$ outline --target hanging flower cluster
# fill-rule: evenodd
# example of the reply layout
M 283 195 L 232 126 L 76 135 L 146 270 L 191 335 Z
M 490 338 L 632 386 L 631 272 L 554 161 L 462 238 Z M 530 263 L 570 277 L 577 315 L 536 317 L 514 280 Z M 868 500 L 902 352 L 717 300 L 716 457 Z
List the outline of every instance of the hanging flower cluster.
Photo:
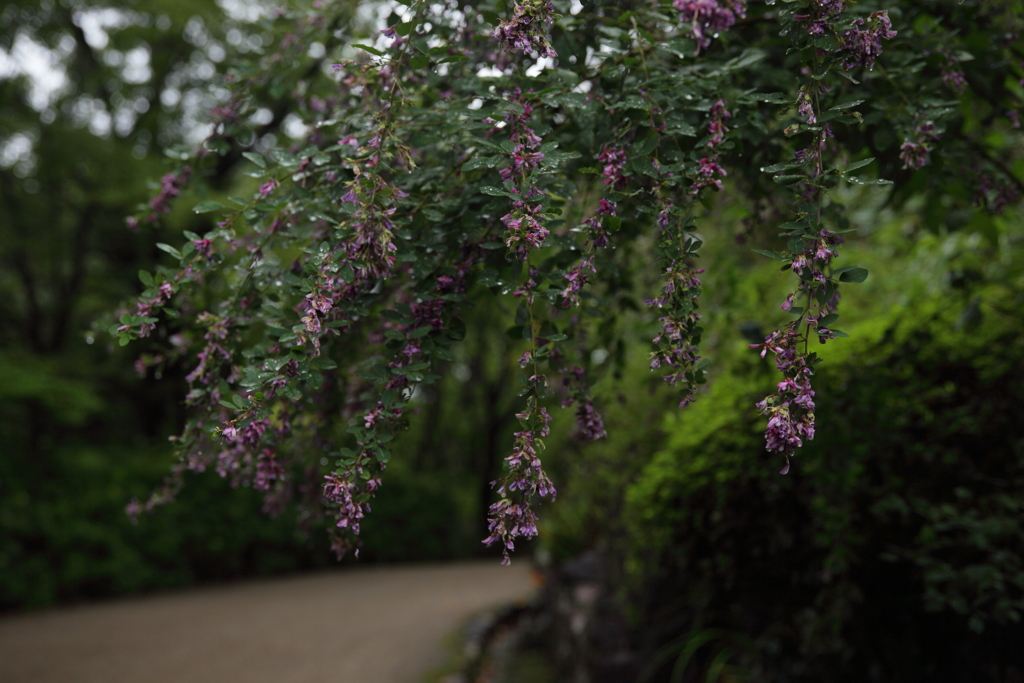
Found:
M 832 19 L 841 13 L 846 0 L 814 0 L 810 4 L 811 14 L 795 14 L 794 19 L 802 23 L 807 32 L 813 37 L 818 37 L 834 31 Z
M 718 149 L 723 142 L 725 134 L 729 130 L 725 122 L 732 117 L 726 107 L 724 100 L 719 99 L 711 107 L 708 125 L 707 156 L 701 158 L 698 165 L 696 182 L 691 186 L 691 194 L 697 194 L 704 188 L 713 187 L 719 190 L 723 188 L 721 178 L 727 175 L 726 171 L 719 165 Z
M 528 400 L 527 410 L 516 415 L 523 429 L 516 432 L 512 454 L 505 459 L 508 470 L 501 482 L 491 482 L 498 485 L 497 492 L 500 499 L 491 506 L 489 512 L 489 536 L 482 542 L 489 546 L 499 542 L 503 551 L 503 564 L 510 564 L 509 553 L 514 550 L 514 540 L 519 537 L 530 538 L 537 535 L 537 518 L 530 506 L 530 500 L 535 496 L 554 500 L 556 493 L 555 487 L 542 469 L 539 453 L 544 449 L 543 439 L 549 435 L 550 416 L 546 408 L 538 406 L 538 396 L 542 396 L 547 386 L 546 379 L 538 375 L 529 377 L 530 388 L 535 392 Z
M 555 9 L 550 0 L 516 0 L 512 18 L 499 24 L 493 34 L 507 49 L 517 51 L 527 55 L 535 52 L 541 57 L 558 57 L 557 53 L 550 44 L 547 33 L 555 17 Z
M 674 0 L 673 5 L 680 13 L 681 22 L 692 25 L 692 36 L 698 45 L 698 50 L 706 49 L 719 32 L 729 29 L 739 20 L 746 16 L 746 0 Z
M 584 369 L 578 366 L 560 368 L 566 397 L 560 402 L 563 408 L 577 405 L 576 417 L 577 421 L 577 429 L 574 436 L 577 441 L 584 442 L 590 442 L 607 437 L 602 417 L 596 408 L 590 395 Z
M 882 53 L 882 39 L 888 40 L 896 37 L 897 32 L 892 29 L 887 10 L 872 13 L 867 20 L 858 18 L 854 22 L 854 27 L 844 32 L 842 48 L 846 53 L 842 68 L 849 70 L 857 67 L 872 68 L 876 60 Z
M 679 407 L 684 408 L 695 400 L 697 387 L 703 380 L 699 346 L 701 331 L 699 324 L 702 316 L 697 312 L 701 283 L 697 276 L 705 271 L 691 269 L 684 262 L 675 261 L 666 268 L 666 283 L 661 296 L 645 301 L 645 305 L 666 310 L 668 314 L 660 317 L 661 331 L 652 341 L 655 347 L 651 355 L 650 368 L 663 370 L 666 383 L 679 389 L 682 395 Z M 662 211 L 663 221 L 667 221 L 666 211 Z
M 940 136 L 934 124 L 926 120 L 915 127 L 915 140 L 906 140 L 901 144 L 899 156 L 904 168 L 920 169 L 927 165 L 935 142 L 939 140 Z
M 536 535 L 535 499 L 555 496 L 540 459 L 549 429 L 547 368 L 559 374 L 582 441 L 604 438 L 607 430 L 587 387 L 583 346 L 600 314 L 602 344 L 619 344 L 632 275 L 657 278 L 645 310 L 654 340 L 650 362 L 689 404 L 705 380 L 700 303 L 705 278 L 699 263 L 705 206 L 735 178 L 733 206 L 751 208 L 750 224 L 792 210 L 780 229 L 787 248 L 764 252 L 799 280 L 780 306 L 789 318 L 757 346 L 765 357 L 770 350 L 782 378 L 757 408 L 766 416 L 767 449 L 788 457 L 815 434 L 812 343 L 845 336 L 835 328 L 840 283 L 863 282 L 867 270 L 836 264 L 847 219 L 833 190 L 840 182 L 883 183 L 869 171 L 902 164 L 929 188 L 958 187 L 953 164 L 929 164 L 938 153 L 972 171 L 978 205 L 997 212 L 1020 200 L 1011 156 L 988 140 L 1015 135 L 1016 103 L 1002 102 L 992 110 L 1001 135 L 954 140 L 955 108 L 912 104 L 898 92 L 930 70 L 929 94 L 963 90 L 965 42 L 950 31 L 930 36 L 930 50 L 946 61 L 937 69 L 913 71 L 900 59 L 887 60 L 885 78 L 855 78 L 848 70 L 873 67 L 887 49 L 908 57 L 885 10 L 851 19 L 848 0 L 807 0 L 754 6 L 741 0 L 672 0 L 684 33 L 690 32 L 699 54 L 680 56 L 678 35 L 637 3 L 600 3 L 559 23 L 560 58 L 551 45 L 556 6 L 547 0 L 484 1 L 471 11 L 452 11 L 455 5 L 414 0 L 388 16 L 389 25 L 366 45 L 343 20 L 282 12 L 284 44 L 266 54 L 249 54 L 219 95 L 214 134 L 176 171 L 169 172 L 129 226 L 165 215 L 193 184 L 205 199 L 192 207 L 197 214 L 220 212 L 201 235 L 185 231 L 183 246 L 157 245 L 177 262 L 143 275 L 143 294 L 108 329 L 123 343 L 147 336 L 142 369 L 185 360 L 192 418 L 175 442 L 182 456 L 167 480 L 136 512 L 172 499 L 184 473 L 208 468 L 263 491 L 265 509 L 278 512 L 291 496 L 304 496 L 309 519 L 334 517 L 334 548 L 351 549 L 391 456 L 388 444 L 405 427 L 415 390 L 455 356 L 451 346 L 467 333 L 459 314 L 489 296 L 514 307 L 525 405 L 490 515 L 487 543 L 502 546 L 506 561 L 515 541 Z M 305 133 L 279 141 L 250 114 L 263 109 L 303 118 Z M 899 148 L 877 149 L 878 166 L 849 157 L 877 144 L 879 124 L 907 132 Z M 341 50 L 358 52 L 329 75 L 329 62 Z M 227 170 L 238 198 L 219 191 Z M 315 43 L 328 46 L 321 58 L 305 48 Z M 854 109 L 868 99 L 873 118 Z M 496 12 L 508 7 L 508 18 L 495 26 Z
M 760 347 L 763 358 L 769 350 L 774 354 L 777 369 L 785 374 L 786 378 L 777 384 L 777 391 L 756 404 L 759 410 L 768 416 L 766 439 L 767 450 L 785 455 L 785 463 L 780 473 L 787 474 L 790 467 L 790 455 L 806 441 L 814 438 L 814 392 L 811 387 L 810 377 L 813 372 L 806 355 L 799 353 L 799 347 L 806 340 L 797 330 L 799 320 L 780 330 L 773 332 Z
M 528 124 L 534 107 L 518 88 L 511 95 L 509 111 L 505 119 L 513 146 L 510 156 L 510 165 L 501 170 L 500 174 L 513 196 L 512 210 L 500 219 L 506 228 L 505 244 L 521 260 L 525 260 L 530 251 L 540 248 L 550 232 L 544 225 L 547 219 L 538 200 L 544 193 L 534 182 L 532 175 L 544 158 L 544 154 L 538 151 L 542 140 Z
M 603 219 L 616 217 L 616 203 L 601 197 L 595 215 L 585 220 L 576 230 L 584 234 L 585 238 L 583 246 L 587 254 L 565 274 L 568 284 L 562 293 L 563 300 L 562 304 L 563 308 L 581 305 L 580 294 L 589 279 L 589 275 L 597 272 L 594 266 L 594 250 L 598 248 L 606 248 L 608 244 L 608 232 Z

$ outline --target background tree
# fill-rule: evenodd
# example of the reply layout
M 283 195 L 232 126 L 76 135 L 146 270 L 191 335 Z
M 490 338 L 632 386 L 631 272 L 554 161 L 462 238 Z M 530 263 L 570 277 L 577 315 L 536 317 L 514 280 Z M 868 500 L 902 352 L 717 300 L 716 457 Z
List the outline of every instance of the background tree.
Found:
M 842 590 L 818 592 L 812 617 L 735 619 L 749 604 L 784 613 L 789 602 L 733 599 L 708 568 L 738 557 L 729 546 L 717 554 L 715 525 L 733 513 L 725 506 L 706 524 L 698 507 L 757 494 L 810 543 L 854 527 L 836 520 L 826 501 L 843 501 L 846 519 L 860 521 L 876 495 L 915 499 L 888 480 L 868 492 L 855 484 L 864 466 L 857 439 L 903 379 L 878 369 L 846 424 L 817 381 L 839 397 L 856 377 L 855 349 L 876 349 L 884 368 L 906 351 L 899 322 L 935 330 L 938 341 L 901 371 L 922 376 L 914 391 L 941 390 L 919 362 L 955 347 L 948 339 L 990 340 L 953 366 L 979 375 L 977 396 L 1001 384 L 1007 367 L 1001 352 L 1019 315 L 1020 279 L 1015 252 L 1021 181 L 1019 2 L 537 2 L 297 5 L 252 19 L 264 50 L 249 50 L 247 41 L 206 37 L 224 51 L 224 69 L 203 76 L 210 114 L 209 135 L 172 149 L 178 164 L 129 220 L 162 258 L 139 275 L 143 293 L 103 326 L 124 345 L 140 338 L 140 368 L 150 376 L 183 377 L 186 415 L 176 438 L 178 462 L 162 486 L 130 508 L 134 514 L 169 501 L 193 471 L 216 470 L 232 484 L 259 490 L 264 508 L 277 513 L 295 502 L 303 525 L 326 516 L 337 552 L 356 545 L 372 499 L 432 473 L 435 492 L 476 489 L 497 476 L 497 502 L 492 501 L 487 540 L 504 548 L 536 534 L 535 497 L 554 498 L 554 484 L 568 481 L 577 494 L 553 516 L 552 536 L 569 548 L 604 547 L 640 615 L 633 637 L 664 663 L 652 675 L 691 675 L 677 639 L 699 628 L 739 631 L 756 644 L 742 655 L 720 648 L 697 663 L 717 672 L 740 658 L 767 677 L 824 675 L 872 645 L 855 633 L 889 620 L 867 618 L 852 607 L 885 540 L 800 557 L 807 575 L 842 576 Z M 999 609 L 963 608 L 931 579 L 909 572 L 929 608 L 954 610 L 961 629 L 1013 619 L 1015 550 L 993 562 Z M 822 473 L 812 500 L 776 498 L 796 450 L 832 426 L 849 435 L 838 454 L 815 450 L 806 475 Z M 666 397 L 639 398 L 637 374 L 657 369 L 683 408 L 681 419 L 662 417 Z M 606 425 L 633 425 L 595 457 L 548 457 L 540 465 L 545 440 L 568 455 L 568 442 L 617 438 Z M 907 549 L 910 565 L 952 567 L 953 574 L 974 563 Z M 647 600 L 667 585 L 679 593 L 668 618 L 646 610 Z M 938 475 L 915 515 L 939 514 L 946 478 Z M 894 655 L 857 658 L 857 676 L 901 666 Z M 664 430 L 694 437 L 648 461 Z M 750 448 L 750 420 L 757 420 L 776 463 L 766 464 L 762 444 Z M 970 403 L 976 425 L 1010 403 Z M 966 600 L 989 600 L 985 582 L 957 584 Z M 576 427 L 551 422 L 556 403 L 574 406 Z M 900 453 L 910 430 L 878 442 L 879 453 Z M 861 338 L 835 343 L 840 312 Z M 465 424 L 468 408 L 485 408 L 487 428 Z M 713 588 L 692 598 L 680 588 L 696 578 Z M 903 482 L 919 461 L 909 456 L 891 477 Z M 448 433 L 477 447 L 445 453 Z M 437 509 L 472 511 L 476 494 Z M 979 482 L 1015 477 L 1012 469 L 980 474 Z M 509 367 L 522 394 L 513 402 L 506 392 Z M 504 438 L 505 470 L 496 476 L 496 446 Z M 931 455 L 956 470 L 959 454 Z M 951 407 L 904 406 L 910 415 Z M 945 314 L 924 319 L 943 295 Z M 792 541 L 788 531 L 758 558 Z M 873 558 L 866 565 L 847 560 L 861 551 Z M 644 569 L 665 562 L 665 576 Z

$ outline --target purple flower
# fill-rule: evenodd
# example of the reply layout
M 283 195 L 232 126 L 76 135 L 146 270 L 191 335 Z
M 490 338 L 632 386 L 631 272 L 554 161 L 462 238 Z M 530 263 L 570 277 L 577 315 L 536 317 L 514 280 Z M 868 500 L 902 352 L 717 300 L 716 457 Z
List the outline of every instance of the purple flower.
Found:
M 481 542 L 489 546 L 499 541 L 503 547 L 503 564 L 510 564 L 509 552 L 514 550 L 514 540 L 519 537 L 528 538 L 537 536 L 536 517 L 530 507 L 530 500 L 536 495 L 554 500 L 556 493 L 555 487 L 544 472 L 537 452 L 543 449 L 543 444 L 540 440 L 549 434 L 548 424 L 551 418 L 546 409 L 537 407 L 535 398 L 531 397 L 528 411 L 515 415 L 528 426 L 516 433 L 512 454 L 506 458 L 508 472 L 498 486 L 499 500 L 489 507 L 488 537 Z M 544 377 L 534 377 L 529 381 L 536 386 L 546 384 Z M 521 494 L 520 502 L 514 502 L 511 498 L 516 491 Z
M 161 178 L 161 190 L 159 194 L 150 201 L 150 206 L 153 212 L 148 218 L 151 222 L 156 219 L 156 214 L 166 213 L 170 212 L 169 201 L 180 194 L 181 189 L 189 180 L 191 173 L 190 167 L 186 166 L 175 173 L 169 173 Z
M 356 501 L 360 490 L 350 479 L 351 474 L 347 472 L 342 475 L 334 473 L 325 477 L 327 481 L 324 485 L 324 498 L 338 507 L 336 513 L 338 520 L 336 524 L 338 528 L 350 530 L 354 534 L 358 534 L 360 530 L 360 521 L 370 509 L 368 503 Z M 361 473 L 360 469 L 354 475 Z
M 393 266 L 397 249 L 393 242 L 393 233 L 394 227 L 389 217 L 395 212 L 394 208 L 383 209 L 374 205 L 362 205 L 356 214 L 354 223 L 355 237 L 353 243 L 356 258 L 366 265 L 359 271 L 362 276 L 373 278 L 381 278 L 389 275 Z
M 691 188 L 691 194 L 697 194 L 701 189 L 712 186 L 720 190 L 724 187 L 718 177 L 724 177 L 728 174 L 716 161 L 705 157 L 700 160 L 696 182 Z
M 523 152 L 512 154 L 512 165 L 502 169 L 499 172 L 503 180 L 507 181 L 511 180 L 515 177 L 528 174 L 534 170 L 544 158 L 544 154 L 540 152 Z
M 855 20 L 855 27 L 844 32 L 842 49 L 850 52 L 843 64 L 844 69 L 849 70 L 859 66 L 871 69 L 875 60 L 882 54 L 882 40 L 894 38 L 898 33 L 892 30 L 887 11 L 882 10 L 871 14 L 867 21 L 860 19 Z M 867 29 L 861 29 L 866 23 Z
M 210 239 L 200 239 L 196 240 L 192 240 L 197 253 L 204 258 L 208 259 L 212 256 L 211 241 Z
M 814 0 L 813 4 L 815 10 L 809 15 L 794 15 L 794 19 L 805 22 L 804 25 L 809 34 L 816 37 L 824 35 L 832 29 L 830 19 L 841 12 L 844 4 L 844 0 Z
M 541 213 L 542 205 L 538 204 L 530 204 L 521 200 L 514 200 L 513 205 L 513 210 L 501 218 L 507 229 L 505 244 L 511 249 L 515 249 L 520 259 L 524 259 L 530 250 L 540 248 L 543 244 L 549 232 L 540 221 L 545 220 L 545 216 Z
M 323 293 L 317 292 L 311 292 L 306 298 L 312 308 L 322 314 L 326 314 L 332 309 L 332 302 Z
M 806 119 L 807 123 L 812 124 L 816 123 L 816 118 L 813 106 L 812 96 L 806 87 L 802 87 L 797 99 L 797 107 L 798 113 Z
M 694 39 L 698 44 L 698 50 L 707 48 L 716 34 L 729 28 L 734 25 L 737 19 L 745 17 L 745 0 L 674 0 L 673 5 L 680 13 L 680 20 L 692 26 L 691 33 Z
M 392 40 L 391 47 L 397 47 L 401 45 L 404 39 L 399 35 L 394 27 L 387 27 L 381 31 L 382 35 Z
M 718 146 L 723 142 L 725 133 L 729 130 L 724 121 L 732 118 L 731 113 L 726 110 L 726 104 L 723 99 L 719 99 L 712 105 L 708 127 L 709 139 L 706 145 L 713 148 Z
M 818 6 L 821 13 L 827 16 L 832 16 L 842 11 L 845 0 L 814 0 Z
M 497 38 L 505 49 L 520 52 L 527 55 L 535 52 L 542 57 L 557 58 L 557 53 L 550 45 L 546 33 L 553 21 L 555 14 L 555 8 L 549 0 L 517 0 L 510 20 L 501 22 L 492 35 Z
M 598 160 L 603 164 L 602 174 L 604 178 L 603 182 L 610 185 L 616 189 L 622 189 L 625 185 L 628 179 L 624 174 L 624 170 L 627 158 L 625 150 L 614 145 L 605 144 L 598 156 Z
M 962 94 L 968 84 L 964 72 L 959 69 L 942 69 L 942 79 L 946 86 L 958 94 Z
M 577 410 L 576 416 L 577 420 L 577 431 L 575 435 L 576 439 L 583 442 L 589 442 L 608 437 L 607 436 L 602 418 L 590 400 L 582 401 Z
M 284 471 L 279 461 L 275 459 L 274 452 L 270 449 L 264 449 L 257 461 L 255 477 L 253 481 L 253 489 L 260 491 L 269 491 L 273 483 L 279 480 L 283 477 Z
M 127 515 L 133 524 L 137 524 L 139 516 L 140 516 L 144 509 L 142 504 L 137 499 L 133 498 L 126 506 L 125 511 Z
M 573 266 L 565 276 L 569 283 L 563 293 L 563 308 L 580 305 L 580 293 L 588 279 L 588 270 L 592 273 L 597 273 L 593 265 L 593 257 L 588 257 L 581 260 L 577 265 Z
M 903 161 L 903 168 L 908 168 L 919 169 L 925 166 L 929 160 L 929 148 L 924 144 L 918 142 L 904 141 L 900 148 L 899 158 Z
M 772 331 L 763 344 L 751 345 L 760 349 L 763 358 L 769 350 L 774 354 L 777 368 L 786 375 L 777 385 L 777 391 L 756 404 L 760 412 L 768 416 L 766 428 L 766 449 L 785 455 L 786 461 L 781 473 L 786 474 L 789 468 L 789 456 L 806 441 L 812 440 L 815 432 L 814 393 L 810 383 L 811 368 L 807 364 L 805 356 L 797 352 L 802 346 L 803 338 L 797 331 L 800 321 L 796 321 L 781 330 Z
M 998 214 L 1003 212 L 1008 205 L 1015 204 L 1020 198 L 1020 192 L 1013 182 L 1000 181 L 995 175 L 976 168 L 974 168 L 976 186 L 973 201 L 978 206 L 986 206 L 991 213 Z
M 275 178 L 271 178 L 268 182 L 264 183 L 259 189 L 259 194 L 262 196 L 266 196 L 270 194 L 277 188 L 281 185 Z
M 925 122 L 918 124 L 915 129 L 919 139 L 919 142 L 935 142 L 939 140 L 941 136 L 933 123 L 929 121 L 925 121 Z
M 678 407 L 684 408 L 694 400 L 697 387 L 697 374 L 696 365 L 700 359 L 698 349 L 693 340 L 698 336 L 701 316 L 697 311 L 701 282 L 696 276 L 705 271 L 689 269 L 686 265 L 673 262 L 666 270 L 667 280 L 661 296 L 645 301 L 645 305 L 667 310 L 665 315 L 658 320 L 662 325 L 661 333 L 652 340 L 655 349 L 651 356 L 650 369 L 669 368 L 664 380 L 671 386 L 681 385 L 684 396 Z

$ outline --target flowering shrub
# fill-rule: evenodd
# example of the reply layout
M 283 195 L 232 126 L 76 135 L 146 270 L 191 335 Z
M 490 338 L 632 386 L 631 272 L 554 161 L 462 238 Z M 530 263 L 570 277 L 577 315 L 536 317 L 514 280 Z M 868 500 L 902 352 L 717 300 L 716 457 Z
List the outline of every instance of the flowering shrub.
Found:
M 473 303 L 489 298 L 514 307 L 513 333 L 522 339 L 522 407 L 485 541 L 512 552 L 516 540 L 537 534 L 533 498 L 556 496 L 541 459 L 548 430 L 552 379 L 560 375 L 577 410 L 580 439 L 601 439 L 606 431 L 587 382 L 593 349 L 614 339 L 638 283 L 622 277 L 656 263 L 661 283 L 640 296 L 650 310 L 651 367 L 679 390 L 681 408 L 697 399 L 711 361 L 701 357 L 701 294 L 716 275 L 697 267 L 704 231 L 724 229 L 705 220 L 716 203 L 741 207 L 751 223 L 781 232 L 758 250 L 795 276 L 793 292 L 778 306 L 788 318 L 756 348 L 771 354 L 782 377 L 776 391 L 755 406 L 767 418 L 766 447 L 786 460 L 816 432 L 813 372 L 821 358 L 810 348 L 847 335 L 837 328 L 842 285 L 864 282 L 869 273 L 854 264 L 839 266 L 847 220 L 835 190 L 843 184 L 889 185 L 893 202 L 926 192 L 941 196 L 972 182 L 980 207 L 1004 211 L 1022 184 L 1013 170 L 1019 69 L 1013 60 L 1016 14 L 987 3 L 792 0 L 755 4 L 737 0 L 590 2 L 519 0 L 462 6 L 454 2 L 364 3 L 358 15 L 320 3 L 265 19 L 265 31 L 284 34 L 268 55 L 236 54 L 216 88 L 222 103 L 211 114 L 211 135 L 163 180 L 160 195 L 127 222 L 155 229 L 172 202 L 211 195 L 212 182 L 239 163 L 254 181 L 249 193 L 188 205 L 216 220 L 203 235 L 187 232 L 182 246 L 159 244 L 175 261 L 141 278 L 146 290 L 111 329 L 123 345 L 142 336 L 168 341 L 157 362 L 188 364 L 190 422 L 176 440 L 182 457 L 162 488 L 133 513 L 172 499 L 186 472 L 214 467 L 225 476 L 263 491 L 269 512 L 295 500 L 309 516 L 332 515 L 339 554 L 351 547 L 391 458 L 390 443 L 402 430 L 419 385 L 433 382 L 467 329 L 460 318 Z M 962 137 L 945 134 L 967 116 L 956 104 L 979 86 L 996 105 Z M 968 18 L 991 29 L 991 43 L 962 37 L 957 21 Z M 288 119 L 292 140 L 282 140 L 272 126 Z M 364 29 L 353 16 L 376 16 L 378 24 Z M 973 70 L 967 40 L 982 65 Z M 976 169 L 969 181 L 955 167 Z

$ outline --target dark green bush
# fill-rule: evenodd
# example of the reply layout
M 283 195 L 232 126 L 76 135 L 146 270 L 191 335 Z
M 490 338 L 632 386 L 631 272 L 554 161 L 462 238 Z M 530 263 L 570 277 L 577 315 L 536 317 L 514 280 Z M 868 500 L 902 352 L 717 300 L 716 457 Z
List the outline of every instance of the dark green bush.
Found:
M 364 520 L 360 560 L 381 561 L 437 560 L 465 557 L 478 552 L 479 540 L 476 535 L 476 520 L 466 513 L 467 501 L 459 499 L 459 493 L 463 499 L 471 498 L 473 491 L 471 486 L 454 484 L 443 473 L 407 472 L 393 472 L 372 503 L 372 513 Z
M 776 474 L 782 462 L 763 450 L 762 423 L 748 409 L 774 382 L 774 370 L 717 378 L 709 394 L 673 420 L 666 447 L 653 458 L 626 493 L 629 532 L 622 543 L 638 637 L 663 664 L 653 669 L 653 680 L 668 680 L 686 645 L 704 642 L 688 663 L 683 680 L 703 680 L 708 663 L 720 652 L 757 681 L 961 681 L 1018 681 L 1024 676 L 1024 516 L 1024 325 L 1008 302 L 989 302 L 985 326 L 969 331 L 946 300 L 898 310 L 872 345 L 858 338 L 858 355 L 825 364 L 817 377 L 818 437 L 801 451 L 788 477 Z
M 196 478 L 178 502 L 132 525 L 123 509 L 132 496 L 145 494 L 147 486 L 159 481 L 167 466 L 166 456 L 153 449 L 134 449 L 66 444 L 49 454 L 48 477 L 39 480 L 9 466 L 2 486 L 13 493 L 0 497 L 0 609 L 24 608 L 247 576 L 264 575 L 328 565 L 331 561 L 321 534 L 313 533 L 308 541 L 297 536 L 294 516 L 273 520 L 260 514 L 261 497 L 251 490 L 235 490 L 211 473 Z

